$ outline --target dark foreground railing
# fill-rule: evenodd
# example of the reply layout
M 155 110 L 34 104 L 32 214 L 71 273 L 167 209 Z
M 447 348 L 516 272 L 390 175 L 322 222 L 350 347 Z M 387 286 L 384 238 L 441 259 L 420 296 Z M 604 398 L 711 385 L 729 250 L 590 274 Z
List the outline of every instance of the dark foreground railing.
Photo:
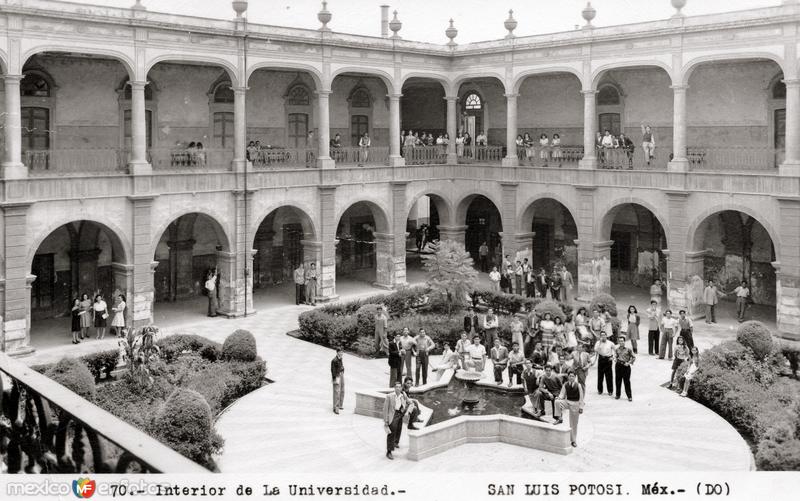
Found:
M 210 473 L 206 469 L 181 455 L 146 434 L 86 400 L 52 380 L 0 352 L 0 456 L 8 473 L 76 473 L 85 472 L 108 473 Z

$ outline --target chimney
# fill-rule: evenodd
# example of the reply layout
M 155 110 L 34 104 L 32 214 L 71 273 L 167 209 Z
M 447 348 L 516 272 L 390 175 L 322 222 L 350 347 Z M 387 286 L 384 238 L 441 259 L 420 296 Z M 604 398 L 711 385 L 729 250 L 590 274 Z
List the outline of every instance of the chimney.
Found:
M 381 36 L 384 38 L 388 38 L 389 34 L 389 5 L 381 5 Z

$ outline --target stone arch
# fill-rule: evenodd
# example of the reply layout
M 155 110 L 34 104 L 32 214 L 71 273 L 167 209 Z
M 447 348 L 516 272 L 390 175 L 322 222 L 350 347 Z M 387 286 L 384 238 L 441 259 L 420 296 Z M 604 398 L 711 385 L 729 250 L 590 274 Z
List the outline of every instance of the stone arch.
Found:
M 767 232 L 774 246 L 776 261 L 780 262 L 780 252 L 781 248 L 780 239 L 780 235 L 767 217 L 759 211 L 748 206 L 732 203 L 725 203 L 716 205 L 703 211 L 695 217 L 689 225 L 686 237 L 686 251 L 704 250 L 699 248 L 698 236 L 703 225 L 710 216 L 726 211 L 736 211 L 745 214 L 753 219 L 761 225 Z
M 272 213 L 284 208 L 292 210 L 299 217 L 303 230 L 304 236 L 304 240 L 316 240 L 319 236 L 315 223 L 311 215 L 313 212 L 307 207 L 300 203 L 294 202 L 288 202 L 286 203 L 277 203 L 270 206 L 265 210 L 261 211 L 262 217 L 258 218 L 251 228 L 249 240 L 250 244 L 250 248 L 254 248 L 256 235 L 261 226 Z
M 415 203 L 424 196 L 429 196 L 439 215 L 440 224 L 446 225 L 450 225 L 454 224 L 452 219 L 454 214 L 451 202 L 445 194 L 437 190 L 432 190 L 426 189 L 408 198 L 408 202 L 405 209 L 405 214 L 408 215 Z
M 89 222 L 95 225 L 100 229 L 107 233 L 112 250 L 112 260 L 117 263 L 126 264 L 131 264 L 131 251 L 132 247 L 128 238 L 120 227 L 114 223 L 103 217 L 98 217 L 93 215 L 84 217 L 72 214 L 62 218 L 50 221 L 48 225 L 34 236 L 28 252 L 26 263 L 27 269 L 30 269 L 35 255 L 43 242 L 54 232 L 63 226 L 78 222 Z
M 399 86 L 401 93 L 403 88 L 410 79 L 415 78 L 435 81 L 441 84 L 445 93 L 445 95 L 452 90 L 453 86 L 450 80 L 440 74 L 427 73 L 423 72 L 413 72 L 402 76 Z
M 656 60 L 633 60 L 631 61 L 624 61 L 609 63 L 601 66 L 594 70 L 592 74 L 591 89 L 598 90 L 598 85 L 610 71 L 622 69 L 630 69 L 639 67 L 650 68 L 660 68 L 668 75 L 672 84 L 675 84 L 674 69 L 666 63 Z
M 705 63 L 718 63 L 742 61 L 755 60 L 769 60 L 776 63 L 781 70 L 786 74 L 786 70 L 784 62 L 782 58 L 775 54 L 767 52 L 748 52 L 744 53 L 727 53 L 710 55 L 693 58 L 684 65 L 681 71 L 682 78 L 679 85 L 688 85 L 689 80 L 694 70 L 699 66 Z
M 458 75 L 452 83 L 452 88 L 447 90 L 453 95 L 458 93 L 462 85 L 471 80 L 484 78 L 485 79 L 496 79 L 503 86 L 504 92 L 508 93 L 508 88 L 504 76 L 498 73 L 492 72 L 475 72 Z
M 667 219 L 655 205 L 643 199 L 635 197 L 627 197 L 620 199 L 616 199 L 609 204 L 602 210 L 597 213 L 600 214 L 599 224 L 595 223 L 594 241 L 606 241 L 610 240 L 611 229 L 613 225 L 614 220 L 622 207 L 629 204 L 640 205 L 654 215 L 663 230 L 669 246 L 671 236 L 668 225 L 666 223 Z
M 555 67 L 546 67 L 529 69 L 522 72 L 513 77 L 513 83 L 511 86 L 514 94 L 519 94 L 522 85 L 527 77 L 538 75 L 543 75 L 563 73 L 567 73 L 576 77 L 581 84 L 582 89 L 585 85 L 583 75 L 578 69 L 567 66 L 559 66 Z
M 165 62 L 182 63 L 186 62 L 190 63 L 201 64 L 205 66 L 219 66 L 226 72 L 232 86 L 239 86 L 239 79 L 237 75 L 237 67 L 232 63 L 224 59 L 205 55 L 177 54 L 165 54 L 156 57 L 148 61 L 145 67 L 145 77 L 159 63 Z
M 355 205 L 362 203 L 366 205 L 370 210 L 374 219 L 377 233 L 386 233 L 390 232 L 390 226 L 389 222 L 388 211 L 380 202 L 368 199 L 361 198 L 348 203 L 341 211 L 338 211 L 335 219 L 337 226 L 346 212 Z
M 105 56 L 109 57 L 121 63 L 127 72 L 131 79 L 136 79 L 135 64 L 134 60 L 126 54 L 118 51 L 97 46 L 90 48 L 79 48 L 80 52 L 89 54 Z M 45 52 L 50 52 L 71 53 L 76 51 L 76 47 L 72 46 L 46 45 L 41 45 L 32 48 L 25 52 L 20 59 L 20 70 L 35 55 Z
M 223 251 L 231 251 L 231 240 L 223 225 L 219 222 L 224 219 L 219 215 L 202 208 L 193 207 L 171 214 L 162 220 L 163 222 L 156 228 L 151 243 L 151 255 L 155 255 L 161 238 L 168 229 L 170 225 L 184 216 L 194 214 L 205 216 L 210 223 L 221 246 Z
M 302 71 L 308 73 L 314 82 L 316 90 L 327 90 L 323 83 L 323 79 L 321 70 L 311 65 L 285 61 L 262 61 L 251 65 L 247 68 L 246 79 L 248 83 L 253 74 L 258 70 L 262 69 L 266 70 L 283 71 Z
M 501 210 L 502 205 L 496 197 L 488 192 L 481 190 L 470 190 L 470 193 L 462 197 L 455 205 L 455 217 L 452 224 L 461 225 L 465 223 L 468 209 L 473 200 L 478 196 L 482 196 L 486 198 L 494 204 L 501 216 L 501 223 L 505 229 L 505 223 L 502 219 L 502 214 Z
M 330 82 L 333 82 L 337 76 L 344 76 L 348 73 L 364 76 L 375 77 L 379 78 L 384 84 L 389 94 L 399 93 L 400 91 L 394 86 L 394 77 L 387 72 L 379 69 L 366 67 L 342 67 L 337 69 L 330 75 Z
M 550 199 L 555 201 L 567 209 L 570 216 L 577 225 L 577 210 L 571 202 L 561 195 L 551 192 L 545 192 L 537 194 L 525 201 L 522 205 L 522 209 L 517 218 L 517 232 L 524 233 L 531 231 L 531 225 L 535 214 L 534 205 L 540 201 Z

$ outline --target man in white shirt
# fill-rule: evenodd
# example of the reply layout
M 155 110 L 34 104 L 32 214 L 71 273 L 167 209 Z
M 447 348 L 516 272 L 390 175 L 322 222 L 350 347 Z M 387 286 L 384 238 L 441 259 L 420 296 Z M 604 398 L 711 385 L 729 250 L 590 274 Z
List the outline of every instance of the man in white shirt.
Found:
M 218 301 L 216 288 L 217 274 L 216 267 L 212 272 L 210 272 L 204 286 L 208 296 L 208 317 L 217 317 Z
M 456 342 L 455 351 L 459 358 L 459 364 L 461 368 L 466 370 L 466 361 L 469 354 L 468 349 L 471 343 L 466 332 L 462 330 L 460 339 Z
M 412 359 L 415 355 L 416 347 L 416 339 L 410 335 L 409 329 L 405 327 L 399 342 L 400 351 L 400 355 L 405 365 L 405 374 L 410 376 L 412 373 Z
M 672 360 L 673 356 L 673 340 L 678 330 L 679 326 L 678 318 L 673 317 L 672 310 L 665 310 L 662 322 L 662 332 L 659 351 L 659 359 L 664 359 L 667 354 L 669 359 Z
M 415 386 L 419 386 L 420 380 L 420 371 L 422 374 L 422 383 L 423 385 L 427 384 L 427 380 L 429 361 L 429 351 L 433 349 L 434 343 L 431 338 L 427 334 L 423 328 L 419 328 L 419 333 L 415 339 L 417 352 L 416 363 L 415 382 Z
M 601 331 L 599 335 L 599 339 L 596 343 L 594 348 L 598 358 L 597 385 L 598 393 L 603 395 L 603 381 L 605 378 L 606 388 L 609 395 L 613 395 L 613 377 L 612 362 L 615 346 L 607 337 L 606 333 Z
M 703 299 L 705 306 L 705 319 L 706 323 L 716 323 L 715 314 L 715 307 L 718 303 L 719 299 L 719 294 L 713 280 L 708 280 L 707 285 L 704 290 L 703 295 Z
M 498 336 L 499 318 L 494 313 L 492 308 L 489 308 L 485 316 L 484 321 L 484 326 L 485 340 L 488 345 L 494 345 L 494 339 Z
M 521 376 L 524 369 L 525 358 L 524 353 L 520 351 L 520 347 L 518 343 L 512 343 L 512 350 L 508 355 L 508 375 L 509 377 L 508 386 L 511 387 L 514 376 L 516 376 L 516 384 L 522 384 L 522 380 Z
M 656 300 L 651 300 L 650 307 L 645 311 L 648 319 L 648 351 L 649 355 L 657 355 L 659 348 L 660 327 L 661 321 L 661 312 Z
M 736 301 L 738 322 L 744 322 L 745 315 L 750 295 L 750 290 L 748 286 L 746 281 L 743 280 L 740 286 L 736 287 L 734 291 L 736 295 Z
M 485 241 L 479 246 L 479 258 L 481 270 L 483 273 L 488 272 L 488 265 L 489 247 Z
M 468 358 L 466 364 L 468 369 L 479 372 L 483 372 L 487 356 L 485 348 L 480 341 L 480 336 L 473 336 L 473 343 L 468 348 Z

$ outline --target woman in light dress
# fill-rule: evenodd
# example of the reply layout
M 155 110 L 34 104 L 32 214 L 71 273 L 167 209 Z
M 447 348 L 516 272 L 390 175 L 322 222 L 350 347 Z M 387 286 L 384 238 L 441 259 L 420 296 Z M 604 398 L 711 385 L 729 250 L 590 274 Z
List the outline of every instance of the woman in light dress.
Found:
M 80 307 L 80 324 L 81 330 L 80 339 L 85 339 L 89 338 L 89 334 L 88 330 L 93 326 L 93 322 L 92 307 L 93 303 L 87 294 L 81 294 Z
M 125 320 L 124 314 L 126 307 L 125 296 L 120 293 L 116 305 L 112 309 L 114 313 L 114 316 L 111 323 L 112 330 L 118 338 L 124 336 Z
M 562 285 L 561 292 L 561 301 L 566 304 L 571 304 L 574 294 L 574 282 L 572 274 L 569 271 L 566 266 L 563 266 L 561 270 Z
M 551 348 L 554 344 L 555 340 L 554 336 L 555 330 L 555 324 L 549 312 L 546 312 L 539 324 L 539 329 L 541 333 L 541 343 L 546 352 L 549 353 Z
M 96 339 L 103 339 L 105 335 L 107 326 L 108 310 L 107 304 L 103 299 L 101 294 L 97 294 L 92 307 L 94 319 L 94 326 L 96 329 Z

